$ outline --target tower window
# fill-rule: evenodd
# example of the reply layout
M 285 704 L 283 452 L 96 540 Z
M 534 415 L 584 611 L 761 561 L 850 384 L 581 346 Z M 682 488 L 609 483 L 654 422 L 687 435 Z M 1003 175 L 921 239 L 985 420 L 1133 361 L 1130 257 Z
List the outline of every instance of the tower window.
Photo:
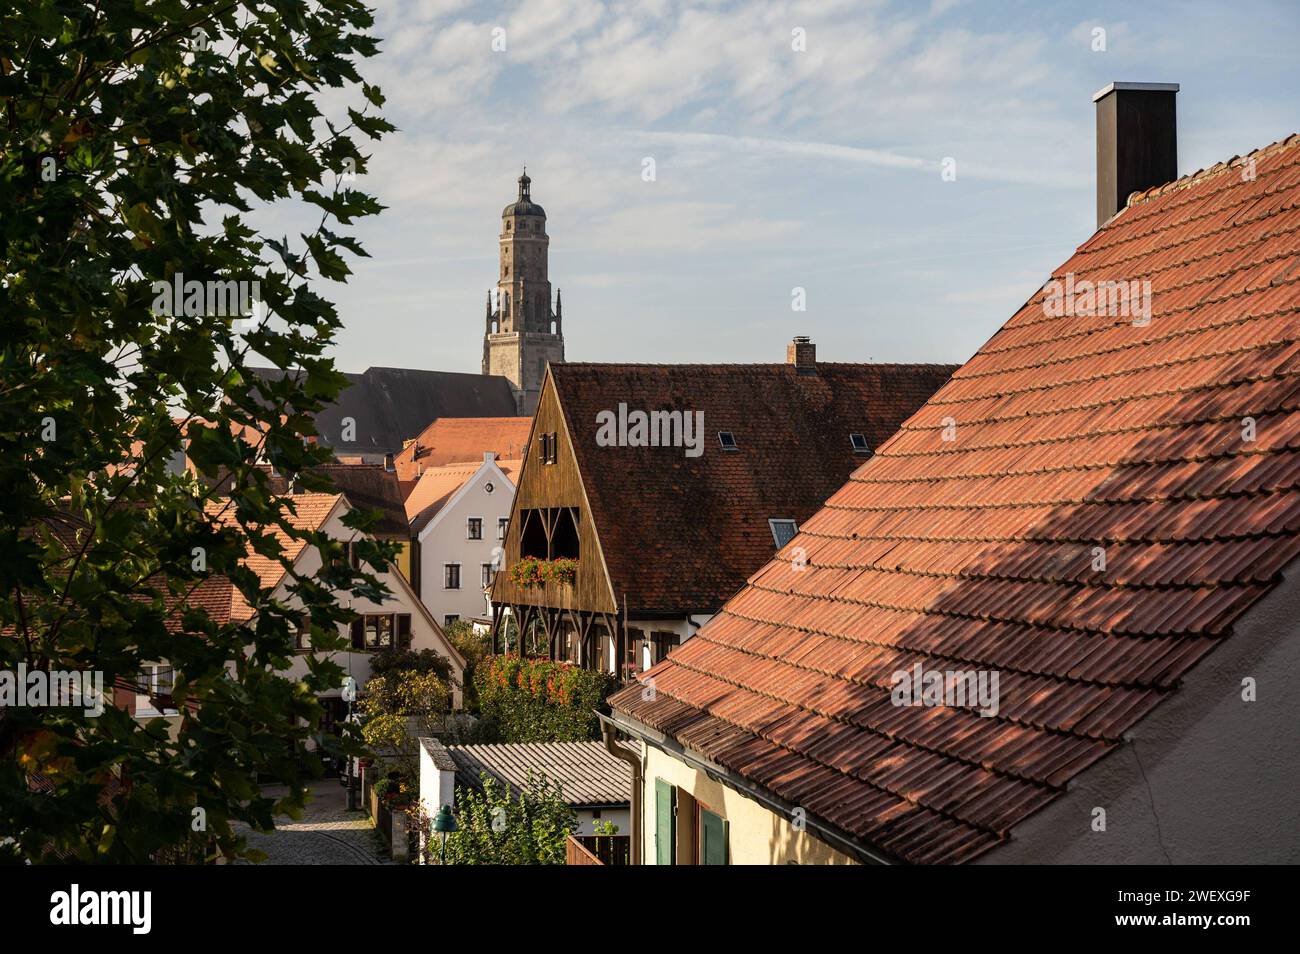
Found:
M 738 446 L 731 431 L 718 431 L 718 438 L 722 449 L 728 451 L 734 451 L 738 450 Z
M 871 449 L 863 433 L 850 433 L 851 445 L 854 452 L 860 454 L 869 454 Z

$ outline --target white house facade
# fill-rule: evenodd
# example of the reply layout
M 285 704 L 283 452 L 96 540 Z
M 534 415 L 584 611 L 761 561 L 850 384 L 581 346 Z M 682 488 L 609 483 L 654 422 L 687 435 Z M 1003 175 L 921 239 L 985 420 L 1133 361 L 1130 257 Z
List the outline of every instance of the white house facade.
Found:
M 490 615 L 486 591 L 496 570 L 502 563 L 502 547 L 515 490 L 513 476 L 517 476 L 517 462 L 500 462 L 487 453 L 478 468 L 454 465 L 427 470 L 420 480 L 437 488 L 439 481 L 448 491 L 415 516 L 412 525 L 418 557 L 419 593 L 426 608 L 442 626 L 459 619 L 483 619 Z

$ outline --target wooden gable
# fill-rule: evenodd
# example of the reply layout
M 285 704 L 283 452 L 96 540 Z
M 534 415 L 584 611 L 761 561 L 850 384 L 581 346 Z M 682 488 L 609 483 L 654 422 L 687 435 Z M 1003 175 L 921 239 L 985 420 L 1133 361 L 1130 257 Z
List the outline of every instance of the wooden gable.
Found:
M 505 558 L 491 590 L 493 603 L 522 604 L 616 614 L 619 608 L 606 569 L 602 550 L 562 408 L 548 368 L 527 445 L 504 544 Z M 520 587 L 509 580 L 510 569 L 524 556 L 577 558 L 577 577 L 572 585 L 548 583 L 535 587 Z

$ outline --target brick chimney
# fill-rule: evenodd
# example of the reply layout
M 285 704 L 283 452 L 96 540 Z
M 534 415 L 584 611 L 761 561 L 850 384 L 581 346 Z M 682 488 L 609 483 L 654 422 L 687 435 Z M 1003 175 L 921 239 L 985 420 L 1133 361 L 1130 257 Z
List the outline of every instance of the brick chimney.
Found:
M 1178 84 L 1115 82 L 1098 91 L 1092 99 L 1096 103 L 1097 205 L 1097 223 L 1098 229 L 1125 207 L 1131 194 L 1170 182 L 1177 178 L 1177 146 L 1175 96 L 1179 89 Z
M 795 366 L 797 373 L 802 374 L 816 374 L 816 346 L 808 336 L 796 336 L 787 347 L 787 363 Z

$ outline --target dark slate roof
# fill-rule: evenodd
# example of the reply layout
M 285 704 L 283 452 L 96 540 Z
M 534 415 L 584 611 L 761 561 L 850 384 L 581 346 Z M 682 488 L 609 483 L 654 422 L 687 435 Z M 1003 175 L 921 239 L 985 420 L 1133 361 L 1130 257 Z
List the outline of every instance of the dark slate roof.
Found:
M 949 378 L 953 365 L 856 364 L 818 362 L 815 373 L 799 373 L 792 364 L 647 365 L 563 363 L 549 367 L 563 409 L 616 599 L 626 598 L 630 613 L 715 612 L 776 550 L 768 519 L 807 520 L 867 457 L 854 452 L 849 434 L 861 432 L 872 449 L 886 439 Z M 702 410 L 704 435 L 703 455 L 689 459 L 679 447 L 605 447 L 597 445 L 597 413 L 618 408 L 621 401 L 631 410 Z M 717 432 L 731 431 L 738 450 L 722 450 Z
M 878 851 L 912 862 L 965 862 L 1006 841 L 1025 819 L 1061 795 L 1079 773 L 1122 746 L 1135 724 L 1172 695 L 1192 667 L 1233 635 L 1234 622 L 1283 580 L 1283 568 L 1300 556 L 1300 135 L 1139 195 L 1088 240 L 928 402 L 802 526 L 802 532 L 708 623 L 642 678 L 654 681 L 653 697 L 634 684 L 611 697 L 611 705 Z M 891 704 L 892 675 L 921 670 L 998 673 L 998 711 L 981 716 L 977 703 L 917 707 Z M 1055 304 L 1068 274 L 1077 282 L 1150 282 L 1149 322 L 1110 308 L 1063 309 Z M 804 547 L 807 562 L 797 569 L 789 558 L 794 547 Z M 1243 419 L 1256 422 L 1257 432 L 1244 438 Z
M 501 376 L 411 369 L 373 367 L 360 374 L 350 373 L 345 376 L 353 383 L 341 392 L 337 401 L 316 415 L 316 425 L 323 443 L 339 454 L 364 454 L 380 455 L 400 452 L 405 441 L 416 437 L 436 418 L 514 417 L 518 412 L 509 380 Z M 355 441 L 342 442 L 342 420 L 347 417 L 356 420 Z M 254 373 L 272 380 L 286 373 L 279 369 L 254 367 Z
M 510 743 L 451 746 L 446 750 L 456 764 L 458 785 L 481 788 L 481 774 L 486 773 L 516 790 L 526 787 L 529 775 L 545 777 L 561 786 L 565 802 L 577 808 L 595 808 L 627 805 L 631 797 L 631 776 L 628 764 L 612 755 L 601 742 L 582 742 Z

